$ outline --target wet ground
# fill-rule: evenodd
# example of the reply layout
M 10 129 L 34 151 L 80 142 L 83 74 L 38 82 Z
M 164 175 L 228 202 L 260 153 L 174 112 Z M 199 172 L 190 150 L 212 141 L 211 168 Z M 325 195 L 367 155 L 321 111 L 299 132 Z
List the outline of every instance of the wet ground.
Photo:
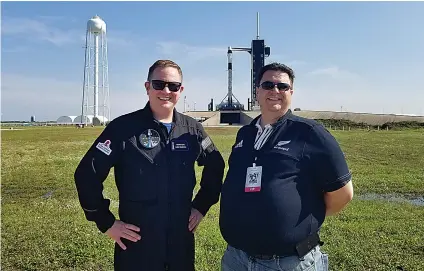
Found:
M 368 193 L 355 196 L 359 199 L 364 200 L 380 200 L 396 202 L 405 202 L 418 206 L 423 206 L 424 208 L 424 196 L 403 194 L 383 194 Z

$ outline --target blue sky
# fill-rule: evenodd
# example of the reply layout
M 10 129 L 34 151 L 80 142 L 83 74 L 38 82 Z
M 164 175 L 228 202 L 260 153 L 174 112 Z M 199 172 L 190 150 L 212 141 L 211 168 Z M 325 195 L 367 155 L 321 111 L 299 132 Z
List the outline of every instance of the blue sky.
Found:
M 290 65 L 296 73 L 293 106 L 301 109 L 381 113 L 424 114 L 424 67 L 423 2 L 234 2 L 2 2 L 1 31 L 1 103 L 2 120 L 29 120 L 32 114 L 39 120 L 54 120 L 63 115 L 76 115 L 80 114 L 84 58 L 84 40 L 87 20 L 96 14 L 105 20 L 107 26 L 109 73 L 112 118 L 144 107 L 147 99 L 143 86 L 149 66 L 157 59 L 173 59 L 182 66 L 184 74 L 185 95 L 191 109 L 206 110 L 211 97 L 219 104 L 227 92 L 227 46 L 249 47 L 256 34 L 256 12 L 260 12 L 260 35 L 271 48 L 271 55 L 265 62 L 278 61 Z M 238 100 L 245 104 L 250 96 L 250 58 L 248 53 L 236 51 L 233 55 L 233 91 Z M 183 110 L 183 98 L 177 108 Z

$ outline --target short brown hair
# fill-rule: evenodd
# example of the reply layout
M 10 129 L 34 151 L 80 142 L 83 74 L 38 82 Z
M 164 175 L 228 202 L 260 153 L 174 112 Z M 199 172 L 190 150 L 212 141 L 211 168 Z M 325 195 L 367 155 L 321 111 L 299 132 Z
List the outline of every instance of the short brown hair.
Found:
M 158 60 L 149 68 L 147 80 L 150 81 L 153 73 L 156 68 L 159 68 L 172 67 L 177 69 L 181 77 L 182 80 L 183 76 L 182 71 L 180 67 L 180 66 L 173 61 L 171 60 Z
M 288 66 L 281 63 L 273 62 L 262 67 L 259 72 L 258 76 L 256 80 L 256 85 L 259 86 L 263 76 L 265 72 L 269 70 L 276 71 L 280 71 L 280 72 L 288 74 L 290 80 L 292 85 L 291 87 L 293 88 L 294 81 L 295 75 L 293 70 L 289 67 Z

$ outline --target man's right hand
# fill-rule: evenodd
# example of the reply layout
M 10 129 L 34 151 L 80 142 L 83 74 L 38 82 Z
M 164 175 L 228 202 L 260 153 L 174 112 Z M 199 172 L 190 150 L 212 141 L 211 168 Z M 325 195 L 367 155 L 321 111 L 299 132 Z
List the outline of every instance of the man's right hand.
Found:
M 126 250 L 126 247 L 121 240 L 121 238 L 124 238 L 134 242 L 136 242 L 141 239 L 141 236 L 135 232 L 139 232 L 140 230 L 137 226 L 130 224 L 125 223 L 119 220 L 115 220 L 115 221 L 111 228 L 110 228 L 104 233 L 106 234 L 118 243 L 119 246 L 124 250 Z

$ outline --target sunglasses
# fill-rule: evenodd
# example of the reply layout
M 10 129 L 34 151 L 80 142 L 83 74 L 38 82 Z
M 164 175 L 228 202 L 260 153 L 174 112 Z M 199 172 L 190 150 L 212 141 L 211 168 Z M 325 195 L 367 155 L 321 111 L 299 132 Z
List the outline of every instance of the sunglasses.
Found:
M 260 84 L 260 86 L 265 90 L 273 90 L 276 85 L 278 89 L 280 91 L 287 91 L 291 88 L 290 84 L 284 83 L 275 83 L 270 81 L 266 81 Z
M 153 80 L 151 81 L 152 87 L 156 90 L 163 90 L 167 85 L 168 89 L 172 92 L 176 92 L 179 91 L 182 84 L 178 82 L 167 82 L 160 80 Z

